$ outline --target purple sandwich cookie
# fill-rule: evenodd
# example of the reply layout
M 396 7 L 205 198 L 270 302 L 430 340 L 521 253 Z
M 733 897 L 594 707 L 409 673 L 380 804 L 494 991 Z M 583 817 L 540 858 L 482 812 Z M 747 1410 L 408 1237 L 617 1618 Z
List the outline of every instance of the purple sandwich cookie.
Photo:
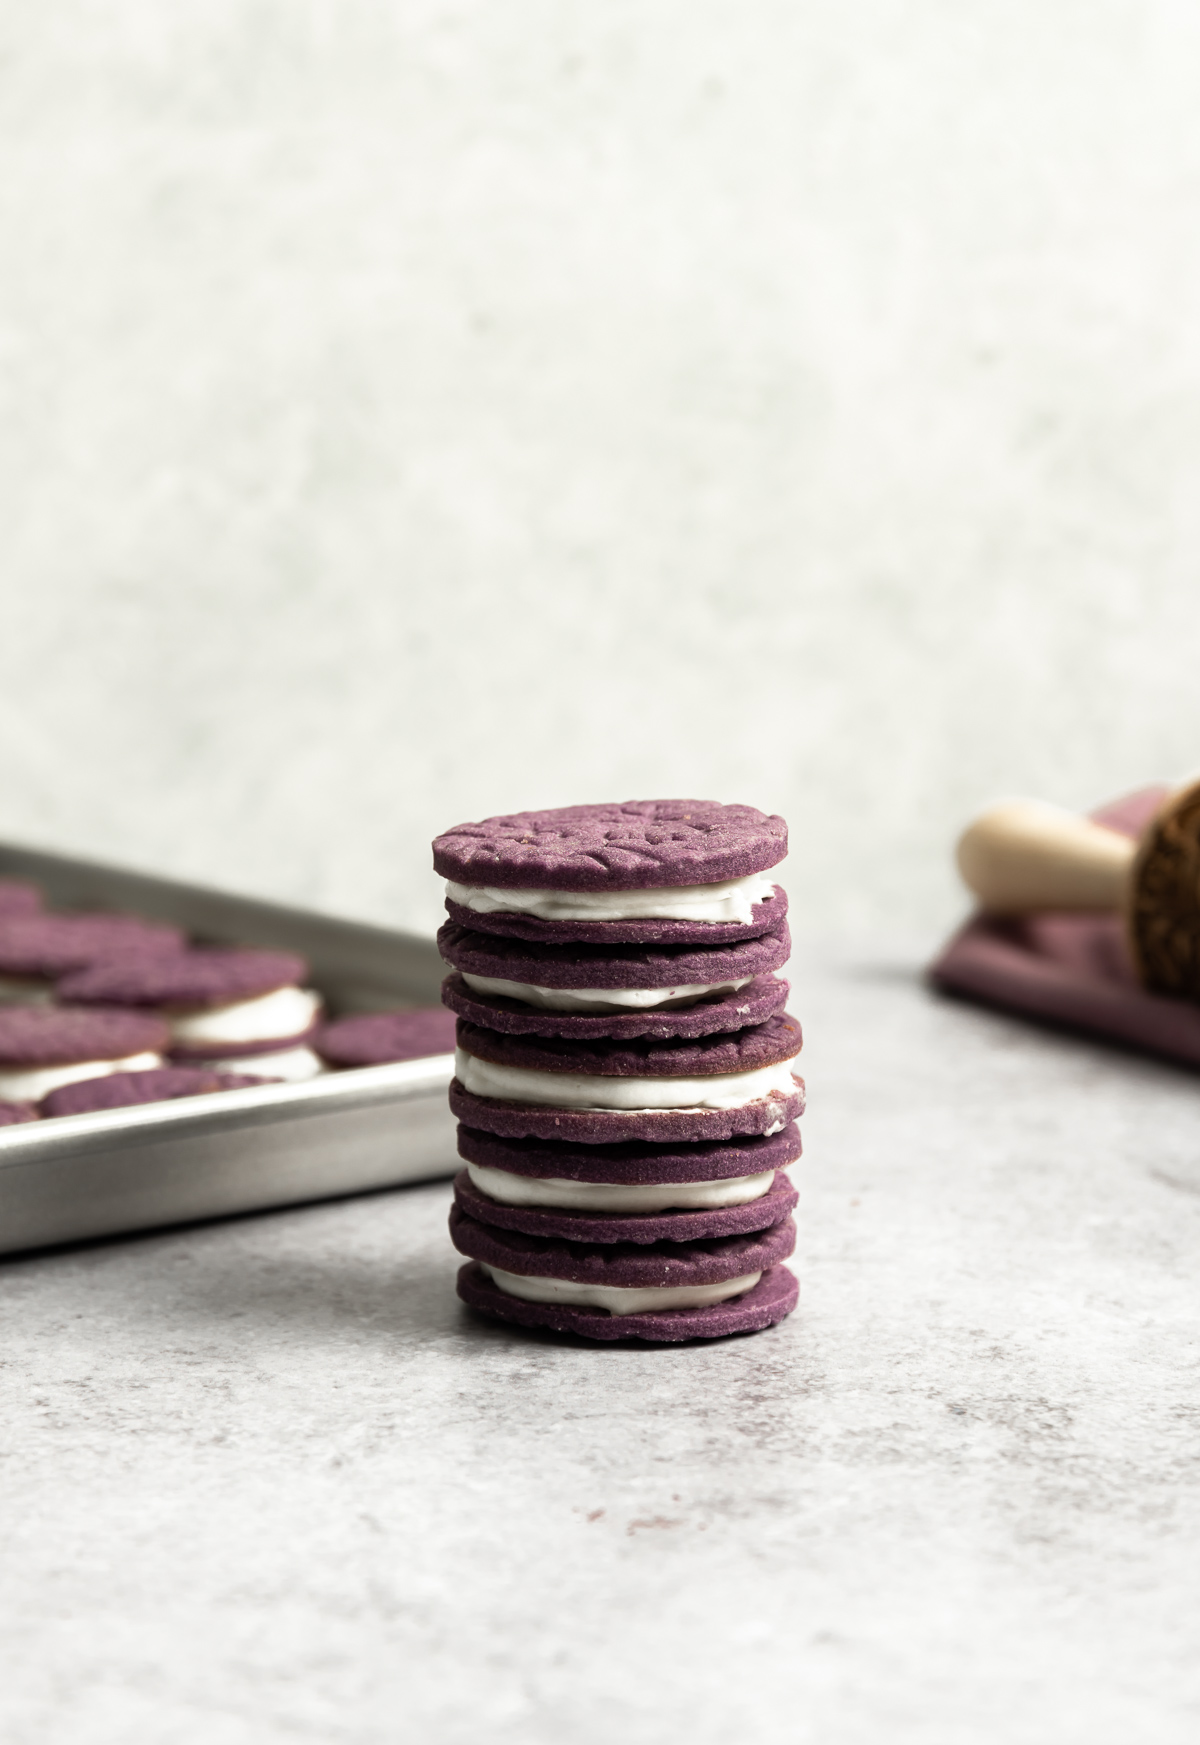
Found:
M 543 889 L 568 892 L 612 892 L 709 884 L 744 878 L 774 866 L 787 854 L 787 829 L 783 819 L 761 813 L 752 807 L 693 800 L 667 800 L 585 805 L 499 816 L 458 826 L 435 839 L 433 849 L 434 870 L 455 884 L 512 889 Z
M 311 1052 L 320 1026 L 314 1024 L 297 1035 L 250 1042 L 245 1041 L 231 1042 L 201 1041 L 186 1043 L 173 1039 L 169 1050 L 172 1060 L 184 1065 L 242 1059 L 249 1061 L 276 1054 L 282 1051 L 303 1048 Z
M 771 1227 L 746 1233 L 682 1242 L 590 1244 L 536 1236 L 483 1223 L 465 1213 L 457 1203 L 450 1208 L 449 1233 L 457 1250 L 491 1269 L 520 1278 L 536 1278 L 594 1287 L 600 1290 L 666 1291 L 719 1285 L 757 1273 L 786 1259 L 794 1251 L 796 1232 L 794 1220 L 788 1215 Z
M 458 1152 L 465 1162 L 486 1171 L 499 1171 L 533 1180 L 546 1178 L 583 1183 L 637 1185 L 725 1180 L 779 1172 L 797 1161 L 802 1153 L 800 1130 L 793 1121 L 776 1133 L 673 1146 L 635 1143 L 600 1145 L 523 1137 L 512 1138 L 462 1125 L 458 1129 Z
M 470 981 L 474 978 L 557 991 L 597 990 L 602 993 L 632 990 L 674 990 L 689 987 L 705 988 L 746 982 L 781 969 L 789 958 L 792 943 L 786 924 L 766 934 L 738 942 L 700 946 L 597 946 L 573 942 L 568 946 L 507 938 L 448 922 L 438 931 L 437 942 L 444 961 Z
M 179 950 L 167 958 L 136 959 L 107 958 L 63 979 L 59 989 L 65 999 L 78 1003 L 99 1003 L 200 1012 L 227 1007 L 293 987 L 307 975 L 307 961 L 294 953 L 240 948 Z
M 167 1027 L 155 1016 L 118 1008 L 0 1007 L 0 1098 L 18 1101 L 39 1101 L 59 1086 L 116 1072 L 158 1068 L 167 1039 Z
M 740 1106 L 727 1109 L 701 1108 L 621 1110 L 556 1107 L 476 1094 L 466 1089 L 457 1077 L 450 1082 L 449 1097 L 451 1112 L 462 1124 L 503 1138 L 557 1141 L 573 1146 L 617 1146 L 634 1141 L 662 1147 L 723 1142 L 749 1136 L 774 1136 L 803 1114 L 804 1082 L 793 1075 L 791 1092 L 771 1091 Z
M 0 1001 L 33 1002 L 53 999 L 56 979 L 107 956 L 135 956 L 139 958 L 174 953 L 182 949 L 184 936 L 179 929 L 126 916 L 103 914 L 37 914 L 0 917 Z
M 143 1071 L 118 1073 L 61 1087 L 44 1098 L 41 1105 L 42 1116 L 53 1117 L 96 1112 L 243 1088 L 271 1081 L 240 1074 L 227 1074 L 180 1067 L 168 1067 Z
M 373 1066 L 452 1053 L 455 1046 L 455 1019 L 441 1006 L 410 1011 L 384 1012 L 349 1016 L 327 1024 L 318 1032 L 314 1045 L 323 1060 L 332 1067 L 343 1069 Z
M 726 1138 L 739 1133 L 767 1133 L 782 1129 L 800 1110 L 791 1065 L 802 1044 L 796 1020 L 782 1015 L 748 1030 L 690 1040 L 619 1042 L 581 1042 L 555 1037 L 509 1036 L 459 1020 L 451 1107 L 466 1124 L 514 1137 L 529 1135 L 601 1144 L 636 1139 L 664 1142 Z M 496 1105 L 509 1105 L 509 1118 L 498 1115 Z
M 761 1024 L 781 1010 L 788 998 L 789 983 L 770 974 L 758 977 L 736 991 L 710 995 L 685 1006 L 662 1006 L 646 1010 L 614 1009 L 600 1014 L 545 1009 L 501 996 L 474 992 L 458 973 L 446 979 L 441 995 L 446 1006 L 473 1025 L 512 1035 L 560 1037 L 584 1042 L 590 1039 L 635 1040 L 644 1038 L 659 1041 L 703 1037 Z
M 788 904 L 785 892 L 777 884 L 760 899 L 751 901 L 745 920 L 690 920 L 666 917 L 628 916 L 620 918 L 555 920 L 503 909 L 477 911 L 447 896 L 444 905 L 452 923 L 472 931 L 545 945 L 589 944 L 605 948 L 628 945 L 650 948 L 711 947 L 740 943 L 780 929 L 786 920 Z
M 39 1119 L 39 1111 L 35 1105 L 26 1101 L 0 1101 L 0 1127 L 27 1123 Z
M 170 1027 L 172 1058 L 186 1064 L 230 1063 L 232 1069 L 262 1059 L 265 1076 L 300 1079 L 321 1071 L 319 1060 L 307 1045 L 315 1031 L 321 1008 L 320 996 L 299 984 L 307 974 L 306 960 L 294 953 L 238 948 L 180 950 L 170 957 L 106 959 L 60 981 L 61 997 L 80 1003 L 116 1003 L 159 1011 Z
M 623 1078 L 689 1078 L 743 1075 L 790 1061 L 802 1051 L 802 1031 L 797 1019 L 782 1013 L 756 1026 L 694 1039 L 638 1040 L 622 1045 L 582 1041 L 552 1036 L 513 1036 L 460 1020 L 457 1029 L 458 1047 L 474 1058 L 502 1066 L 544 1073 Z
M 765 1195 L 741 1204 L 713 1208 L 615 1214 L 567 1211 L 552 1207 L 507 1205 L 479 1191 L 466 1170 L 454 1180 L 455 1202 L 461 1212 L 476 1222 L 541 1238 L 579 1244 L 650 1243 L 706 1241 L 770 1229 L 792 1215 L 799 1197 L 786 1175 L 778 1172 Z
M 597 1309 L 621 1320 L 628 1316 L 712 1306 L 746 1294 L 759 1283 L 764 1272 L 785 1260 L 795 1246 L 795 1225 L 790 1216 L 770 1229 L 707 1240 L 645 1244 L 621 1242 L 597 1246 L 538 1237 L 485 1225 L 462 1213 L 457 1205 L 451 1208 L 449 1227 L 454 1247 L 477 1262 L 503 1296 L 537 1304 Z
M 38 915 L 43 910 L 43 899 L 40 889 L 32 882 L 10 879 L 0 879 L 0 918 Z
M 518 1299 L 500 1290 L 479 1262 L 470 1262 L 459 1270 L 456 1289 L 461 1300 L 477 1312 L 527 1328 L 539 1328 L 605 1341 L 636 1339 L 657 1343 L 677 1343 L 761 1331 L 783 1320 L 795 1309 L 799 1293 L 798 1281 L 785 1265 L 767 1268 L 754 1286 L 739 1296 L 709 1306 L 616 1315 L 604 1309 Z

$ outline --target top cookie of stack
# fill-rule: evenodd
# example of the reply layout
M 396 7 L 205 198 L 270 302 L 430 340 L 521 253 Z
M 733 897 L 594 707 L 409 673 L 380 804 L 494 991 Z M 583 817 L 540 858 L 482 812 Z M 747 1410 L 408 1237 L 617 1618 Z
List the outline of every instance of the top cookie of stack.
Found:
M 452 1229 L 456 1245 L 476 1261 L 460 1275 L 460 1295 L 492 1313 L 606 1337 L 686 1338 L 765 1326 L 794 1306 L 796 1282 L 777 1264 L 791 1249 L 793 1191 L 777 1170 L 796 1158 L 802 1092 L 790 1069 L 802 1042 L 798 1023 L 782 1011 L 789 987 L 777 974 L 790 953 L 785 894 L 767 875 L 788 851 L 785 823 L 751 808 L 698 801 L 650 801 L 525 813 L 459 826 L 434 842 L 434 868 L 446 878 L 449 919 L 437 938 L 450 968 L 442 999 L 458 1016 L 456 1074 L 450 1096 L 468 1169 L 459 1177 Z

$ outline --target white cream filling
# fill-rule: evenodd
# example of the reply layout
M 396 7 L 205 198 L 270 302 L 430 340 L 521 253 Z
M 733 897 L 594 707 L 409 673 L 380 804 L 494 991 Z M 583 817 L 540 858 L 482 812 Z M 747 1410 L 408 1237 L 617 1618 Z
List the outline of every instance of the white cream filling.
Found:
M 736 991 L 747 985 L 753 978 L 747 977 L 710 984 L 681 984 L 671 987 L 644 989 L 565 989 L 551 988 L 462 972 L 464 981 L 475 991 L 498 995 L 550 1010 L 585 1013 L 602 1013 L 618 1009 L 641 1010 L 689 1006 L 708 995 Z
M 324 1073 L 328 1070 L 319 1057 L 307 1045 L 274 1053 L 262 1053 L 244 1057 L 197 1060 L 189 1059 L 183 1064 L 202 1067 L 219 1072 L 253 1075 L 293 1082 L 303 1081 Z
M 5 1100 L 37 1102 L 57 1088 L 73 1083 L 124 1072 L 150 1070 L 163 1066 L 162 1057 L 155 1053 L 148 1052 L 115 1060 L 100 1060 L 42 1067 L 0 1069 L 0 1098 Z
M 496 1064 L 474 1057 L 460 1047 L 455 1051 L 456 1075 L 464 1088 L 474 1095 L 555 1107 L 605 1111 L 696 1109 L 726 1110 L 740 1108 L 776 1092 L 791 1096 L 795 1089 L 789 1061 L 741 1073 L 687 1078 L 616 1077 L 551 1072 Z
M 53 983 L 46 978 L 0 975 L 0 1005 L 35 1005 L 46 1006 L 56 1003 Z
M 199 1007 L 170 1011 L 166 1014 L 174 1041 L 191 1044 L 216 1043 L 227 1044 L 255 1042 L 298 1035 L 309 1029 L 321 1008 L 321 997 L 314 990 L 288 986 L 256 997 L 213 1007 Z
M 600 1308 L 618 1316 L 671 1309 L 708 1306 L 742 1294 L 756 1285 L 763 1274 L 759 1271 L 718 1283 L 665 1287 L 621 1287 L 597 1285 L 546 1277 L 517 1275 L 486 1264 L 480 1263 L 497 1287 L 506 1294 L 532 1302 L 559 1303 Z
M 474 1187 L 501 1204 L 522 1207 L 547 1207 L 589 1212 L 635 1213 L 681 1209 L 708 1209 L 742 1205 L 763 1197 L 771 1188 L 775 1172 L 770 1170 L 752 1175 L 716 1180 L 641 1184 L 593 1182 L 520 1176 L 509 1171 L 467 1163 L 467 1169 Z
M 503 889 L 487 886 L 479 887 L 446 881 L 446 895 L 453 903 L 478 913 L 520 913 L 546 920 L 602 921 L 647 918 L 674 919 L 702 922 L 750 924 L 754 905 L 773 897 L 774 882 L 768 873 L 756 873 L 745 877 L 707 884 L 620 891 L 574 892 L 539 889 Z

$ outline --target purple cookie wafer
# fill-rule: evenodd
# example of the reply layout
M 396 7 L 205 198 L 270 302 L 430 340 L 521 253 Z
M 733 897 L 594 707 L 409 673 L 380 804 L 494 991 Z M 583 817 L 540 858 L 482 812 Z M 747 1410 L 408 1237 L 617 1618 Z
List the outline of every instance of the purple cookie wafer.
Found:
M 779 1264 L 793 1252 L 797 1230 L 790 1216 L 768 1229 L 696 1241 L 682 1242 L 590 1244 L 544 1238 L 480 1223 L 453 1204 L 449 1215 L 451 1241 L 461 1253 L 484 1264 L 524 1277 L 548 1277 L 576 1283 L 619 1288 L 668 1288 L 719 1283 Z
M 693 1109 L 632 1111 L 574 1110 L 475 1096 L 454 1077 L 449 1088 L 450 1111 L 465 1125 L 503 1137 L 563 1141 L 573 1145 L 618 1145 L 635 1140 L 665 1147 L 696 1142 L 718 1142 L 749 1135 L 771 1135 L 796 1119 L 804 1109 L 803 1082 L 792 1075 L 797 1090 L 788 1096 L 775 1091 L 739 1108 L 728 1110 Z
M 58 977 L 83 968 L 106 956 L 136 956 L 140 959 L 178 953 L 183 947 L 185 937 L 180 929 L 130 916 L 107 914 L 49 914 L 0 919 L 0 974 Z
M 506 938 L 448 922 L 438 931 L 437 941 L 443 960 L 460 973 L 558 989 L 629 989 L 662 988 L 749 979 L 781 970 L 790 955 L 791 941 L 787 926 L 742 942 L 704 947 L 610 947 L 576 944 L 566 947 Z
M 327 1063 L 338 1068 L 356 1068 L 430 1057 L 453 1052 L 455 1045 L 455 1022 L 452 1015 L 440 1006 L 410 1011 L 383 1012 L 349 1016 L 327 1024 L 320 1029 L 314 1043 L 316 1050 Z
M 457 1136 L 459 1154 L 467 1163 L 529 1177 L 632 1185 L 727 1179 L 786 1169 L 802 1155 L 800 1130 L 793 1120 L 779 1133 L 736 1138 L 714 1143 L 690 1143 L 675 1147 L 642 1143 L 606 1145 L 568 1143 L 528 1138 L 506 1138 L 460 1124 Z
M 706 998 L 688 1007 L 633 1010 L 627 1009 L 593 1014 L 571 1013 L 537 1007 L 502 996 L 474 992 L 457 972 L 443 982 L 443 1003 L 474 1026 L 517 1036 L 558 1037 L 580 1041 L 605 1038 L 616 1041 L 690 1039 L 737 1031 L 764 1023 L 785 1006 L 790 984 L 772 975 L 759 976 L 740 990 Z
M 634 1315 L 617 1316 L 596 1308 L 524 1301 L 499 1290 L 477 1262 L 470 1262 L 458 1271 L 457 1294 L 472 1310 L 528 1328 L 542 1328 L 603 1341 L 635 1339 L 658 1343 L 672 1343 L 761 1331 L 783 1319 L 795 1309 L 799 1293 L 798 1281 L 785 1265 L 769 1268 L 753 1288 L 735 1299 L 701 1308 L 656 1311 Z
M 113 958 L 97 962 L 75 974 L 64 977 L 58 987 L 61 998 L 83 1004 L 115 1004 L 144 1007 L 206 1008 L 241 1002 L 297 984 L 307 976 L 307 961 L 295 953 L 239 948 L 180 950 L 165 958 Z
M 4 1100 L 0 1102 L 0 1127 L 26 1123 L 37 1120 L 40 1116 L 37 1107 L 30 1102 Z
M 95 1112 L 242 1088 L 268 1081 L 246 1075 L 221 1073 L 181 1067 L 167 1068 L 113 1074 L 60 1087 L 43 1098 L 40 1106 L 43 1116 L 54 1117 Z
M 553 1036 L 508 1035 L 460 1019 L 457 1028 L 458 1045 L 473 1057 L 498 1065 L 537 1071 L 615 1077 L 692 1078 L 741 1074 L 786 1062 L 801 1053 L 802 1034 L 799 1022 L 788 1014 L 779 1014 L 760 1024 L 740 1030 L 693 1039 L 639 1040 L 624 1043 L 588 1042 Z
M 445 906 L 451 922 L 473 931 L 549 945 L 590 944 L 606 948 L 628 944 L 647 947 L 715 947 L 749 940 L 781 928 L 788 910 L 786 893 L 776 884 L 773 898 L 753 904 L 750 923 L 713 922 L 647 917 L 597 921 L 547 920 L 513 911 L 479 913 L 446 897 Z
M 37 886 L 27 881 L 0 878 L 0 918 L 38 915 L 43 909 L 42 893 Z
M 155 1016 L 121 1008 L 27 1007 L 0 1008 L 0 1062 L 14 1066 L 62 1065 L 119 1059 L 147 1053 L 162 1054 L 167 1042 L 167 1026 Z
M 764 814 L 751 807 L 696 800 L 658 800 L 576 806 L 499 816 L 460 825 L 434 839 L 433 869 L 445 878 L 464 885 L 580 892 L 632 890 L 707 884 L 753 875 L 777 864 L 787 854 L 787 829 L 783 818 Z
M 798 1194 L 785 1174 L 777 1174 L 768 1193 L 742 1205 L 701 1209 L 669 1209 L 661 1212 L 627 1213 L 576 1212 L 559 1208 L 511 1206 L 498 1202 L 478 1189 L 465 1170 L 454 1179 L 455 1200 L 461 1211 L 478 1222 L 544 1239 L 556 1239 L 578 1244 L 685 1242 L 714 1239 L 768 1229 L 788 1218 L 798 1202 Z
M 262 1039 L 251 1042 L 222 1042 L 206 1041 L 184 1042 L 173 1039 L 168 1050 L 172 1060 L 181 1064 L 248 1059 L 285 1052 L 295 1048 L 310 1046 L 316 1039 L 318 1026 L 313 1024 L 301 1032 L 289 1037 Z

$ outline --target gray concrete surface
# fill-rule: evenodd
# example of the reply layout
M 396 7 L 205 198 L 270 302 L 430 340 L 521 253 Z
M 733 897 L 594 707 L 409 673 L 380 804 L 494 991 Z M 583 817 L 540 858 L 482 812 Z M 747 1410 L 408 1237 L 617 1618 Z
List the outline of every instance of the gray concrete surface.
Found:
M 264 1740 L 594 1745 L 610 1742 L 839 1745 L 1190 1745 L 1200 1725 L 1200 1600 L 1197 1587 L 1200 1090 L 1192 1077 L 927 997 L 915 980 L 918 950 L 861 946 L 837 952 L 801 948 L 793 967 L 811 1097 L 799 1251 L 801 1312 L 773 1333 L 702 1349 L 591 1349 L 472 1321 L 454 1302 L 444 1184 L 2 1265 L 0 1629 L 6 1642 L 0 1728 L 7 1745 L 255 1745 Z

